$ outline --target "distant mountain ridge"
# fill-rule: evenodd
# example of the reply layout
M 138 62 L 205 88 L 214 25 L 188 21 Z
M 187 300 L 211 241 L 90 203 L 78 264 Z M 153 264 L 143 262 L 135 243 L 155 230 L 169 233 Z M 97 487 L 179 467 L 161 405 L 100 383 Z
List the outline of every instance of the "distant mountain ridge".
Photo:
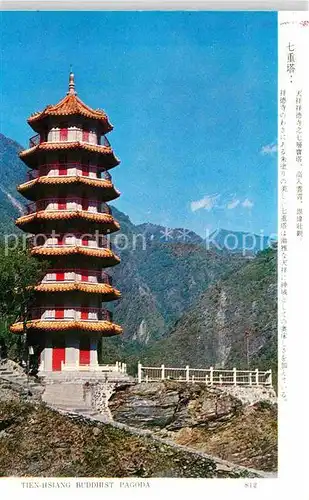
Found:
M 219 228 L 215 231 L 213 231 L 205 241 L 207 248 L 215 247 L 219 250 L 227 250 L 231 252 L 237 252 L 242 251 L 244 255 L 251 255 L 264 250 L 267 248 L 271 247 L 275 240 L 271 239 L 267 236 L 243 231 L 235 231 Z
M 243 254 L 249 256 L 272 246 L 272 240 L 267 236 L 257 234 L 248 232 L 230 230 L 219 228 L 214 231 L 207 237 L 203 238 L 193 231 L 185 228 L 170 228 L 151 223 L 145 223 L 135 226 L 144 236 L 147 241 L 156 241 L 162 243 L 191 243 L 204 245 L 208 249 L 226 250 L 230 252 L 243 252 Z

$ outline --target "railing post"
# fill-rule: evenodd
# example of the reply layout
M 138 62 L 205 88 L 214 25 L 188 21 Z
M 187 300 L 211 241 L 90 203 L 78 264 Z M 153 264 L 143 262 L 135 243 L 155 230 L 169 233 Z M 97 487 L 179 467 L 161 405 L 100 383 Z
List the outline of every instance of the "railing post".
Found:
M 249 386 L 252 386 L 252 374 L 250 370 L 249 375 Z
M 270 386 L 272 386 L 272 371 L 270 368 L 269 373 L 269 377 L 268 381 Z
M 195 383 L 194 375 L 192 375 L 192 383 Z
M 189 371 L 189 365 L 187 365 L 186 368 L 186 382 L 189 382 L 190 378 Z
M 161 366 L 161 379 L 164 380 L 165 378 L 165 367 L 163 363 Z
M 259 371 L 256 367 L 255 372 L 255 379 L 256 385 L 259 385 Z
M 141 383 L 142 381 L 142 366 L 140 362 L 138 362 L 138 383 Z
M 233 370 L 233 383 L 235 387 L 237 384 L 237 374 L 236 367 L 234 367 Z
M 126 375 L 127 371 L 127 366 L 125 362 L 124 364 L 124 372 Z
M 219 377 L 219 384 L 222 385 L 222 374 L 220 374 Z
M 213 367 L 210 367 L 210 384 L 212 387 L 213 383 Z

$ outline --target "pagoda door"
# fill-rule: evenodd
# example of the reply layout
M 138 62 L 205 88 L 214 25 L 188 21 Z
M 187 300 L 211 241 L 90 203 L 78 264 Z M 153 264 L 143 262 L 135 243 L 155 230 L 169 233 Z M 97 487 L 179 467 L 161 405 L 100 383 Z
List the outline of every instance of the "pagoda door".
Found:
M 79 356 L 79 364 L 82 365 L 89 365 L 90 363 L 90 341 L 88 337 L 83 337 L 80 339 Z
M 65 343 L 64 339 L 59 338 L 55 338 L 53 341 L 52 362 L 52 371 L 61 371 L 61 368 L 62 362 L 65 363 Z
M 61 281 L 62 283 L 65 279 L 65 275 L 63 271 L 57 271 L 56 274 L 56 281 Z

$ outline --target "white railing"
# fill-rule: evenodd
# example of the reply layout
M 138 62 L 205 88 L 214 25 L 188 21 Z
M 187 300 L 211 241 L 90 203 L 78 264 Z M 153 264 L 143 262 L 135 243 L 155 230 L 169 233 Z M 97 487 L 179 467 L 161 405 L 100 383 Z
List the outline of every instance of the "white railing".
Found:
M 235 386 L 272 386 L 272 370 L 262 371 L 257 369 L 251 370 L 239 370 L 235 368 L 229 370 L 223 369 L 215 369 L 211 367 L 207 369 L 198 369 L 187 366 L 183 368 L 177 368 L 167 367 L 163 364 L 159 367 L 146 367 L 138 362 L 138 373 L 137 377 L 138 383 L 145 382 L 149 382 L 163 380 L 174 380 L 180 382 L 202 382 L 207 385 L 214 386 L 234 385 Z
M 104 372 L 118 372 L 126 374 L 127 370 L 126 364 L 121 362 L 117 362 L 113 365 L 96 364 L 90 365 L 92 364 L 81 364 L 77 361 L 72 363 L 66 363 L 62 361 L 61 364 L 61 371 L 71 371 Z

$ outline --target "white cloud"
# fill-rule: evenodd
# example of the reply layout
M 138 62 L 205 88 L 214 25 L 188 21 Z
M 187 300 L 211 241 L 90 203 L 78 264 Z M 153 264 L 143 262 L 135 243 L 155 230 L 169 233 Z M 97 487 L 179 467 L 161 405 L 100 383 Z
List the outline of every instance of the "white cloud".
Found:
M 239 199 L 234 199 L 227 204 L 227 209 L 233 209 L 237 207 L 239 205 L 240 201 Z
M 251 209 L 254 205 L 254 203 L 247 198 L 248 199 L 246 199 L 242 202 L 242 206 L 245 208 Z
M 276 143 L 272 143 L 264 146 L 263 145 L 260 152 L 264 155 L 274 155 L 277 153 L 278 149 L 278 147 Z
M 199 200 L 191 202 L 191 208 L 192 212 L 194 212 L 201 209 L 205 209 L 209 211 L 216 206 L 216 201 L 219 196 L 220 195 L 206 195 L 206 196 Z

